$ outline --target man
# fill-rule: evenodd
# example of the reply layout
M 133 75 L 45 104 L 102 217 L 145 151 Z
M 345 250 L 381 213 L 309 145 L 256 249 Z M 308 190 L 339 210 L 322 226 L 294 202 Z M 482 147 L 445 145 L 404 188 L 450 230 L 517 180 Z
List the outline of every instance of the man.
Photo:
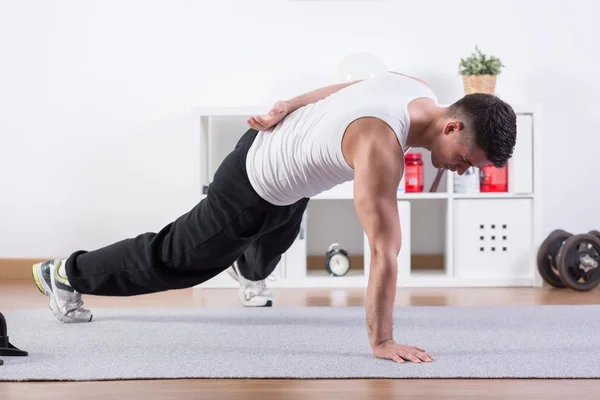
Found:
M 463 173 L 471 166 L 481 167 L 488 164 L 503 166 L 512 155 L 516 139 L 516 115 L 509 105 L 492 95 L 478 94 L 468 95 L 446 108 L 438 105 L 436 96 L 425 82 L 402 74 L 390 72 L 366 80 L 324 87 L 276 105 L 266 116 L 249 118 L 248 123 L 253 129 L 248 130 L 216 171 L 206 198 L 188 212 L 155 233 L 145 233 L 93 251 L 76 251 L 67 258 L 51 260 L 33 266 L 33 277 L 40 291 L 48 296 L 50 308 L 58 319 L 65 322 L 90 322 L 93 314 L 83 307 L 82 295 L 127 296 L 192 287 L 210 279 L 225 270 L 240 283 L 240 300 L 246 306 L 268 306 L 273 302 L 264 282 L 299 233 L 302 217 L 310 197 L 346 181 L 354 180 L 354 198 L 357 214 L 369 240 L 371 261 L 366 301 L 367 327 L 371 346 L 375 357 L 398 361 L 427 362 L 433 359 L 424 349 L 395 343 L 392 333 L 392 314 L 397 278 L 397 259 L 402 243 L 397 204 L 397 190 L 404 171 L 404 154 L 411 146 L 431 151 L 433 166 Z

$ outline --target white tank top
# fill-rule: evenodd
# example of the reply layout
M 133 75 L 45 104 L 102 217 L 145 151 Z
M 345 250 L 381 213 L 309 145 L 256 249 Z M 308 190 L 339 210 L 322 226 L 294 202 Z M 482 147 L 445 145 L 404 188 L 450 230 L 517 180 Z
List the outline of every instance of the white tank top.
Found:
M 347 87 L 318 102 L 302 107 L 290 114 L 276 126 L 266 131 L 259 132 L 249 150 L 246 162 L 247 173 L 252 186 L 259 196 L 275 205 L 289 205 L 305 197 L 312 197 L 337 185 L 354 179 L 354 172 L 344 159 L 342 152 L 342 138 L 348 125 L 355 120 L 362 117 L 376 117 L 387 123 L 394 131 L 402 147 L 406 151 L 406 139 L 411 125 L 407 106 L 413 99 L 423 97 L 431 98 L 437 103 L 437 97 L 427 86 L 411 78 L 391 73 L 386 73 Z

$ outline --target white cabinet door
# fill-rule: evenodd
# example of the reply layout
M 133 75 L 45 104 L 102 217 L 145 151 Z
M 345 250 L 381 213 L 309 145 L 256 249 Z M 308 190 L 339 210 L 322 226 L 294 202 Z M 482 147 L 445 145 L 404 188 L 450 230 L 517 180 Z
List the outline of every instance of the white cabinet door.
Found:
M 533 203 L 531 199 L 456 199 L 454 203 L 454 273 L 457 278 L 472 279 L 489 278 L 493 279 L 514 278 L 528 278 L 534 276 L 534 267 L 531 263 L 533 247 L 532 242 L 532 221 Z

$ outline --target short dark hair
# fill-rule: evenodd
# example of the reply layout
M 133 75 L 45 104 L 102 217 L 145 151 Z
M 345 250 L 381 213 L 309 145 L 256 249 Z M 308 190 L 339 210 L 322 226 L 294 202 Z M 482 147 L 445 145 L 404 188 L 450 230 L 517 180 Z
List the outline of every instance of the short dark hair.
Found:
M 516 142 L 516 115 L 512 107 L 495 95 L 482 93 L 472 93 L 465 96 L 451 105 L 448 111 L 451 116 L 461 119 L 464 125 L 463 129 L 472 134 L 473 143 L 484 151 L 488 160 L 497 168 L 502 168 L 512 156 Z

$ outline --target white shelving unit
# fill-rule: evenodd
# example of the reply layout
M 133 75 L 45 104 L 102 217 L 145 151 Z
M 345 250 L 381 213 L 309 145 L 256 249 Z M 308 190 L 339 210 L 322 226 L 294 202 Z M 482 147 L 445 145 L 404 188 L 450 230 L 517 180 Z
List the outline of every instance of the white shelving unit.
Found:
M 536 106 L 512 105 L 517 114 L 518 131 L 515 152 L 508 165 L 508 193 L 453 193 L 454 174 L 446 172 L 437 193 L 397 193 L 403 239 L 403 246 L 398 258 L 398 287 L 472 287 L 541 286 L 543 281 L 537 272 L 535 254 L 541 240 L 541 109 Z M 324 267 L 320 270 L 307 270 L 308 240 L 314 233 L 317 237 L 325 227 L 334 232 L 332 221 L 321 221 L 327 210 L 320 210 L 319 219 L 310 223 L 311 207 L 331 207 L 347 210 L 349 221 L 356 218 L 352 201 L 353 182 L 348 182 L 311 198 L 303 230 L 292 247 L 282 256 L 282 260 L 267 284 L 271 287 L 336 288 L 367 288 L 369 272 L 369 247 L 363 230 L 352 232 L 354 238 L 362 235 L 361 254 L 365 267 L 354 268 L 344 277 L 331 277 L 326 274 Z M 202 187 L 211 181 L 214 171 L 248 127 L 245 122 L 248 116 L 266 113 L 270 106 L 208 107 L 196 110 L 200 118 Z M 429 270 L 413 269 L 412 257 L 430 243 L 436 243 L 438 255 L 443 258 L 443 269 Z M 196 288 L 234 288 L 238 285 L 225 272 Z M 422 150 L 425 167 L 425 191 L 429 189 L 436 171 L 429 162 L 429 153 Z M 317 253 L 323 256 L 329 244 L 338 241 L 336 236 L 317 244 Z M 340 229 L 339 234 L 350 234 Z

